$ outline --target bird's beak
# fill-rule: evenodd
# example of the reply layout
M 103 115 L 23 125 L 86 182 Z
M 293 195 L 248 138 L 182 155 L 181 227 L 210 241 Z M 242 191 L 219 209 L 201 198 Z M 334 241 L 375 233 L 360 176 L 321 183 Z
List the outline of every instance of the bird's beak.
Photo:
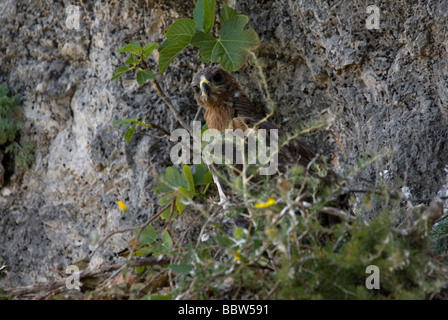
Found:
M 201 97 L 206 97 L 206 99 L 209 95 L 211 90 L 211 86 L 210 82 L 206 79 L 202 79 L 200 83 Z

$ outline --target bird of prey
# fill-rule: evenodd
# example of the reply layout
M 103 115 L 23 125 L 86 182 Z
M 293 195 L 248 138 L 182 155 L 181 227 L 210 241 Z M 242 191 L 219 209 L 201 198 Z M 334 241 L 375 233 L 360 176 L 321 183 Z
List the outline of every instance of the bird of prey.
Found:
M 286 135 L 285 132 L 266 120 L 262 115 L 258 113 L 251 101 L 242 89 L 232 74 L 219 67 L 207 67 L 194 75 L 191 85 L 194 92 L 194 96 L 198 104 L 206 110 L 205 115 L 205 119 L 209 129 L 216 129 L 221 132 L 227 129 L 241 129 L 244 131 L 249 127 L 255 127 L 255 129 L 278 129 L 279 136 Z M 296 138 L 290 141 L 288 146 L 280 150 L 279 157 L 279 162 L 287 162 L 300 165 L 307 167 L 311 161 L 320 161 L 316 153 L 304 142 Z M 330 182 L 337 181 L 338 175 L 329 169 L 325 179 Z M 215 179 L 220 194 L 221 200 L 224 195 L 218 179 Z
M 219 67 L 208 67 L 194 75 L 191 85 L 193 89 L 195 98 L 198 104 L 206 110 L 205 119 L 209 129 L 216 129 L 221 132 L 227 129 L 240 129 L 245 130 L 249 127 L 256 125 L 259 129 L 277 129 L 280 135 L 286 134 L 283 130 L 265 120 L 263 116 L 257 112 L 251 101 L 242 89 L 234 77 L 228 72 Z M 305 143 L 295 138 L 293 146 L 298 154 L 297 163 L 306 167 L 310 161 L 316 158 L 316 153 Z

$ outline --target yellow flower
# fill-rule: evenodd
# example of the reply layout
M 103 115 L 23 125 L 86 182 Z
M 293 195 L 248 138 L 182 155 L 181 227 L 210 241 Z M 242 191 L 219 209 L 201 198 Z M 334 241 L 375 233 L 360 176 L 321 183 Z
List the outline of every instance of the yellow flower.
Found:
M 234 262 L 238 262 L 241 261 L 241 250 L 239 249 L 233 254 L 235 255 L 234 260 Z
M 127 207 L 125 203 L 122 201 L 120 200 L 116 202 L 119 207 L 121 211 L 125 212 L 127 211 Z
M 255 204 L 255 208 L 262 209 L 262 208 L 266 208 L 275 204 L 276 200 L 274 199 L 276 198 L 270 197 L 268 201 L 264 203 L 259 203 Z

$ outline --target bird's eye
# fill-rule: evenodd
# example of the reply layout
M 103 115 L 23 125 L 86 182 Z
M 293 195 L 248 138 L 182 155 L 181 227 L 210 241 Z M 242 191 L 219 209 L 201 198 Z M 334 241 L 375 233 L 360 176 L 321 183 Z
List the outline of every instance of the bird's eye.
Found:
M 223 77 L 221 73 L 219 72 L 217 73 L 213 76 L 213 81 L 216 83 L 218 83 L 222 81 L 223 79 Z
M 193 89 L 196 94 L 200 92 L 200 90 L 199 86 L 195 85 L 193 88 Z

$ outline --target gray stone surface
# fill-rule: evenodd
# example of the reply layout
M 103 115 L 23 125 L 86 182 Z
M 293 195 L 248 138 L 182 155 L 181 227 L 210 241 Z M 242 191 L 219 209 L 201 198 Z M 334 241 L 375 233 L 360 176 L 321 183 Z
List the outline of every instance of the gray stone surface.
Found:
M 133 40 L 162 42 L 168 25 L 180 17 L 191 17 L 195 1 L 32 1 L 2 0 L 0 15 L 0 82 L 7 81 L 13 93 L 21 97 L 25 120 L 22 137 L 37 142 L 36 160 L 32 168 L 23 174 L 17 171 L 7 178 L 0 191 L 0 254 L 9 264 L 9 278 L 0 280 L 0 285 L 22 285 L 50 279 L 55 275 L 51 270 L 84 258 L 107 232 L 130 226 L 130 222 L 119 210 L 115 202 L 122 199 L 129 205 L 131 218 L 141 223 L 157 210 L 158 197 L 149 191 L 155 186 L 155 175 L 170 164 L 169 155 L 170 143 L 153 131 L 136 134 L 129 146 L 125 145 L 122 129 L 111 125 L 114 120 L 139 116 L 171 130 L 179 126 L 167 107 L 149 84 L 139 88 L 130 74 L 115 83 L 110 82 L 113 70 L 124 61 L 126 55 L 115 52 L 117 48 Z M 331 156 L 337 169 L 342 172 L 354 166 L 362 156 L 370 153 L 381 154 L 390 149 L 391 154 L 375 162 L 355 178 L 355 183 L 362 178 L 378 184 L 384 171 L 388 169 L 388 179 L 398 185 L 404 182 L 415 199 L 447 194 L 448 130 L 448 6 L 446 1 L 382 1 L 380 7 L 380 29 L 370 31 L 366 27 L 368 1 L 237 1 L 236 10 L 250 17 L 250 24 L 260 36 L 261 45 L 257 53 L 266 73 L 271 97 L 278 106 L 273 121 L 291 131 L 299 124 L 306 124 L 323 114 L 333 119 L 325 130 L 303 137 L 320 153 Z M 196 49 L 190 48 L 177 59 L 159 81 L 183 118 L 190 122 L 197 112 L 189 86 L 193 74 L 202 67 Z M 236 73 L 261 111 L 266 101 L 255 68 L 249 65 Z M 80 30 L 67 30 L 65 8 L 72 4 L 82 6 Z M 98 263 L 103 263 L 126 244 L 128 235 L 117 235 L 111 245 L 96 255 Z

